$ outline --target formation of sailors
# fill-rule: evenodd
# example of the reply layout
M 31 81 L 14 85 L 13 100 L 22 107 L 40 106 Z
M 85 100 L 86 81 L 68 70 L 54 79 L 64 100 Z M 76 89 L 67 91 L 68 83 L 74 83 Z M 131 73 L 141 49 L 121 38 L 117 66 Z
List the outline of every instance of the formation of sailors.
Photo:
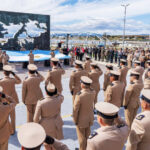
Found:
M 104 81 L 103 85 L 104 95 L 104 102 L 98 102 L 98 95 L 100 91 L 100 78 L 103 73 L 99 65 L 91 61 L 90 56 L 86 56 L 86 60 L 84 63 L 79 60 L 75 60 L 75 69 L 71 74 L 69 84 L 70 92 L 72 95 L 72 118 L 76 126 L 76 130 L 79 143 L 79 150 L 111 150 L 112 148 L 116 150 L 122 150 L 125 143 L 128 137 L 128 140 L 126 150 L 149 150 L 150 146 L 149 142 L 150 138 L 150 134 L 149 130 L 150 126 L 150 118 L 149 120 L 150 110 L 150 61 L 147 61 L 147 66 L 145 70 L 141 65 L 141 61 L 139 60 L 134 61 L 134 68 L 130 70 L 130 84 L 127 84 L 126 79 L 129 69 L 126 65 L 127 61 L 124 59 L 120 59 L 120 68 L 115 70 L 111 64 L 106 65 L 106 71 L 104 74 Z M 61 66 L 57 58 L 53 57 L 51 60 L 52 69 L 47 74 L 46 78 L 38 72 L 37 66 L 32 63 L 28 65 L 28 76 L 22 81 L 13 71 L 12 67 L 9 65 L 3 65 L 4 78 L 0 80 L 0 150 L 8 150 L 8 141 L 11 134 L 15 134 L 16 127 L 15 120 L 15 107 L 19 102 L 16 89 L 15 88 L 15 84 L 22 84 L 22 100 L 27 109 L 27 123 L 20 128 L 18 134 L 18 139 L 24 150 L 34 149 L 35 150 L 39 150 L 42 144 L 43 144 L 46 150 L 52 149 L 65 150 L 70 149 L 65 145 L 57 140 L 64 139 L 63 130 L 63 121 L 61 117 L 61 105 L 64 101 L 64 97 L 62 94 L 62 75 L 65 74 L 65 70 Z M 98 123 L 101 127 L 96 132 L 91 134 L 91 127 L 94 122 L 94 110 L 96 110 Z M 118 114 L 121 107 L 124 107 L 125 113 L 125 121 L 120 118 Z M 45 89 L 46 95 L 43 99 L 43 93 L 40 87 L 41 82 L 45 81 Z M 141 105 L 142 112 L 137 115 L 137 110 Z

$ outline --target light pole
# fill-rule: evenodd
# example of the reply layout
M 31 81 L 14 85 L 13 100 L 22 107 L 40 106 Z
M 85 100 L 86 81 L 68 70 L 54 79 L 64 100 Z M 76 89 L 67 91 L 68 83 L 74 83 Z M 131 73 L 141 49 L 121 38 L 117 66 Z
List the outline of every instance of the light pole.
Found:
M 123 51 L 124 49 L 125 39 L 126 25 L 126 17 L 127 7 L 131 4 L 125 4 L 127 5 L 122 5 L 120 6 L 124 7 L 125 11 L 124 12 L 124 22 L 123 35 Z

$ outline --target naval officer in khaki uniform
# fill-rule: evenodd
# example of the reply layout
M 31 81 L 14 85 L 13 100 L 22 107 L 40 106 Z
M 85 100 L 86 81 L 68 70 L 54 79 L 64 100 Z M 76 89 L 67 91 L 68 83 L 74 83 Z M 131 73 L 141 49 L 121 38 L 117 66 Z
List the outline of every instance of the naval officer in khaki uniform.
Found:
M 119 108 L 114 105 L 110 103 L 104 102 L 98 102 L 95 107 L 97 111 L 97 120 L 101 127 L 94 133 L 90 136 L 87 142 L 87 149 L 85 150 L 122 150 L 126 141 L 127 137 L 128 137 L 129 129 L 125 122 L 121 119 L 118 116 L 118 114 Z
M 133 70 L 139 73 L 140 73 L 140 78 L 138 79 L 142 82 L 143 82 L 142 77 L 144 72 L 144 68 L 140 66 L 141 64 L 141 62 L 139 61 L 134 61 L 134 69 Z
M 90 57 L 88 56 L 84 57 L 86 58 L 86 60 L 84 64 L 83 65 L 84 70 L 87 70 L 85 71 L 90 72 L 91 68 L 90 70 L 90 65 L 92 62 Z
M 13 98 L 16 102 L 18 105 L 19 101 L 18 97 L 15 87 L 16 84 L 20 84 L 21 83 L 21 79 L 13 72 L 12 71 L 12 67 L 9 65 L 5 65 L 4 67 L 3 65 L 4 77 L 4 78 L 0 80 L 0 85 L 3 89 L 3 92 L 7 95 Z M 15 133 L 16 125 L 15 121 L 16 119 L 15 110 L 14 108 L 12 112 L 11 110 L 10 116 L 11 122 L 11 127 L 12 129 L 11 134 L 14 134 Z M 10 73 L 12 76 L 14 77 L 10 77 Z
M 133 56 L 132 52 L 129 52 L 127 58 L 127 62 L 129 70 L 131 67 L 132 69 L 132 64 Z
M 75 69 L 71 74 L 69 84 L 70 91 L 73 96 L 73 102 L 74 104 L 74 100 L 77 93 L 80 92 L 81 88 L 81 82 L 80 84 L 81 76 L 88 76 L 87 72 L 84 70 L 83 71 L 82 62 L 78 60 L 76 60 L 75 63 Z
M 123 101 L 124 93 L 124 83 L 119 81 L 120 72 L 118 71 L 111 71 L 110 73 L 110 77 L 111 85 L 108 86 L 105 93 L 105 97 L 104 101 L 107 102 L 111 103 L 119 107 L 121 107 Z
M 53 57 L 54 59 L 55 55 L 54 50 L 51 50 L 50 54 L 52 59 Z
M 12 98 L 8 96 L 3 93 L 2 92 L 3 88 L 2 90 L 2 87 L 0 87 L 0 150 L 8 150 L 8 141 L 11 133 L 9 120 L 9 116 L 12 111 L 14 111 L 16 105 L 16 101 L 12 99 Z
M 37 66 L 33 64 L 29 64 L 28 67 L 29 72 L 27 73 L 29 73 L 28 78 L 27 76 L 23 82 L 22 89 L 22 100 L 25 105 L 26 105 L 27 109 L 27 122 L 33 122 L 33 118 L 37 102 L 39 100 L 42 98 L 43 98 L 42 89 L 41 91 L 40 84 L 43 80 L 44 82 L 44 78 L 37 70 Z
M 61 104 L 63 103 L 64 97 L 60 94 L 57 91 L 56 86 L 55 88 L 54 84 L 49 83 L 45 88 L 46 92 L 46 97 L 38 102 L 36 108 L 34 118 L 34 122 L 41 124 L 44 128 L 46 132 L 47 135 L 57 139 L 60 140 L 64 138 L 62 129 L 63 123 L 60 112 L 61 108 Z
M 150 70 L 150 60 L 148 60 L 146 64 L 147 64 L 147 67 L 144 72 L 144 80 L 148 78 L 149 78 L 148 73 Z
M 93 88 L 95 90 L 96 94 L 95 101 L 94 99 L 94 104 L 98 103 L 97 102 L 98 92 L 99 94 L 100 88 L 100 84 L 99 79 L 100 77 L 103 73 L 100 67 L 95 63 L 91 63 L 91 73 L 90 71 L 88 77 L 89 75 L 89 77 L 92 81 L 91 88 Z
M 141 105 L 143 112 L 137 115 L 133 122 L 127 144 L 126 150 L 150 150 L 150 89 L 147 89 L 142 91 L 141 101 Z
M 45 149 L 46 150 L 52 150 L 50 146 L 51 144 L 55 149 L 56 150 L 69 150 L 69 149 L 66 145 L 61 142 L 60 142 L 52 137 L 48 136 L 46 136 L 46 133 L 43 127 L 40 125 L 36 123 L 27 123 L 23 125 L 19 128 L 19 129 L 17 137 L 18 137 L 18 140 L 22 147 L 22 150 L 40 150 L 41 147 L 43 143 L 45 144 L 46 142 L 47 146 Z
M 9 57 L 7 53 L 6 55 L 6 51 L 3 51 L 3 55 L 2 60 L 3 66 L 6 65 L 8 65 Z
M 126 63 L 126 60 L 122 59 L 120 61 L 120 67 L 119 72 L 120 70 L 120 75 L 119 80 L 124 83 L 124 84 L 126 88 L 126 78 L 128 71 L 128 67 L 126 65 L 127 61 Z
M 73 119 L 76 126 L 76 129 L 79 143 L 80 147 L 79 150 L 86 150 L 87 143 L 87 139 L 90 134 L 90 128 L 93 124 L 94 119 L 94 115 L 93 111 L 94 107 L 94 101 L 96 94 L 94 90 L 91 90 L 90 86 L 92 82 L 93 81 L 89 78 L 85 76 L 82 76 L 81 79 L 81 91 L 76 95 L 73 110 Z
M 34 64 L 34 54 L 32 53 L 32 49 L 28 55 L 29 57 L 29 64 Z
M 111 84 L 110 79 L 110 71 L 113 70 L 113 66 L 109 64 L 107 65 L 106 66 L 106 72 L 104 73 L 104 77 L 103 90 L 106 91 L 107 87 Z
M 48 85 L 49 82 L 53 83 L 57 89 L 60 94 L 61 94 L 63 89 L 62 86 L 61 79 L 62 81 L 62 75 L 66 74 L 65 73 L 65 70 L 61 67 L 59 63 L 59 59 L 55 58 L 52 58 L 51 61 L 52 70 L 48 72 L 47 76 L 45 80 L 45 85 Z
M 131 126 L 133 121 L 137 113 L 137 111 L 140 105 L 140 101 L 139 97 L 142 89 L 143 88 L 143 84 L 139 81 L 139 76 L 141 75 L 137 72 L 133 71 L 131 71 L 130 76 L 130 84 L 128 85 L 125 93 L 123 105 L 125 109 L 125 118 L 127 123 L 130 128 Z

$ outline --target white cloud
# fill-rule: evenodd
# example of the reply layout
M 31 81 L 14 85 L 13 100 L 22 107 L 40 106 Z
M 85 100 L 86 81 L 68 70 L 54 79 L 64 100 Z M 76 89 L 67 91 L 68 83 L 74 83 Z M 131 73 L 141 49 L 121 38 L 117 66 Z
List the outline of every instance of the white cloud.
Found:
M 52 19 L 51 21 L 52 27 L 52 31 L 55 32 L 64 32 L 62 31 L 71 32 L 106 32 L 104 31 L 114 34 L 122 34 L 123 14 L 123 7 L 121 7 L 121 4 L 128 3 L 130 4 L 127 11 L 127 17 L 133 17 L 139 15 L 147 14 L 150 13 L 150 9 L 149 8 L 150 4 L 150 0 L 95 0 L 91 1 L 83 0 L 78 0 L 78 2 L 73 5 L 68 4 L 64 5 L 60 5 L 64 2 L 68 1 L 70 0 L 10 0 L 6 0 L 4 1 L 0 0 L 1 3 L 0 8 L 2 10 L 14 11 L 25 12 L 35 13 L 50 14 Z M 131 33 L 129 34 L 136 33 L 150 33 L 150 30 L 149 25 L 143 23 L 136 20 L 129 19 L 127 22 L 127 33 Z M 98 20 L 93 19 L 91 18 L 97 18 Z

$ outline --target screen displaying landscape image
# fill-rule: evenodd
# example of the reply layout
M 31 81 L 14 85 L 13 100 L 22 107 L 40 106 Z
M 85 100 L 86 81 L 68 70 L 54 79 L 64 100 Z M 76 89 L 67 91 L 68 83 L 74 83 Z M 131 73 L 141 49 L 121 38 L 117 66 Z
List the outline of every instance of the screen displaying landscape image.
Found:
M 0 48 L 7 50 L 18 50 L 23 49 L 30 50 L 35 49 L 48 50 L 50 45 L 50 16 L 46 15 L 31 14 L 25 13 L 10 12 L 0 11 Z

